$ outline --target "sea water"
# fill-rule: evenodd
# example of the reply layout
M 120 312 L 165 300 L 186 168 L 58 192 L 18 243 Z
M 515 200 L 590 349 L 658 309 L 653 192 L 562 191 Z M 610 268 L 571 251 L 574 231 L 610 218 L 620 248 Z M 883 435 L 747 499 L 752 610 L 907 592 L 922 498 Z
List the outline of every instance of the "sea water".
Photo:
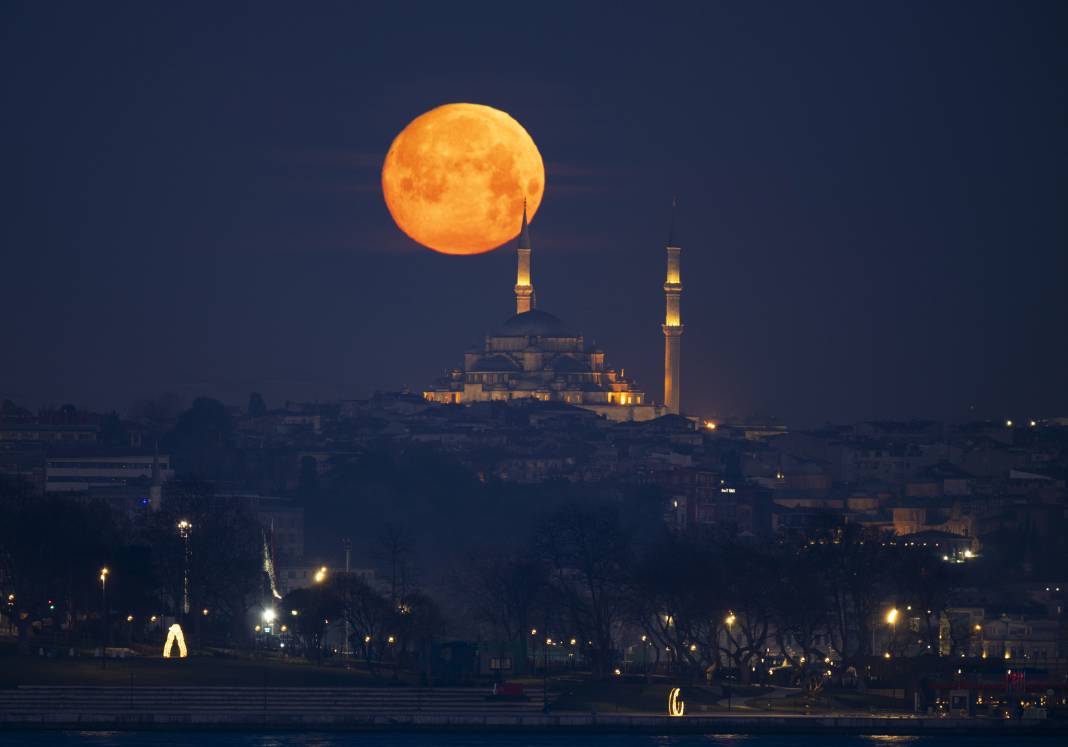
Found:
M 157 747 L 177 747 L 185 745 L 200 747 L 232 746 L 237 747 L 877 747 L 899 745 L 912 747 L 1011 747 L 1018 745 L 1052 744 L 1057 740 L 1009 735 L 997 736 L 869 736 L 739 735 L 676 735 L 670 736 L 640 735 L 553 735 L 490 733 L 418 733 L 408 732 L 376 733 L 372 732 L 340 733 L 166 731 L 140 732 L 96 731 L 32 731 L 28 732 L 0 732 L 0 747 L 50 747 L 54 745 L 84 745 L 92 747 L 133 747 L 143 745 Z

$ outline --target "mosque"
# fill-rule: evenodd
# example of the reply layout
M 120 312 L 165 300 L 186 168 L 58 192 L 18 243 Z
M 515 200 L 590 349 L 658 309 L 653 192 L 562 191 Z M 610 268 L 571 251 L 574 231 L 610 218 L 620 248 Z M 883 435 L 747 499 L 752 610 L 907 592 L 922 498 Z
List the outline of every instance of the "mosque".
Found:
M 556 316 L 537 308 L 531 273 L 531 243 L 525 206 L 517 246 L 516 314 L 505 320 L 498 330 L 485 336 L 483 345 L 465 351 L 462 369 L 453 369 L 424 392 L 424 398 L 434 402 L 452 404 L 505 400 L 532 399 L 566 403 L 590 410 L 614 421 L 639 421 L 679 412 L 680 339 L 683 330 L 680 313 L 681 280 L 680 273 L 680 249 L 676 244 L 673 223 L 667 246 L 666 309 L 662 328 L 665 338 L 664 396 L 662 404 L 652 401 L 634 380 L 625 378 L 623 369 L 616 369 L 607 362 L 604 351 L 588 344 L 582 334 L 574 332 Z

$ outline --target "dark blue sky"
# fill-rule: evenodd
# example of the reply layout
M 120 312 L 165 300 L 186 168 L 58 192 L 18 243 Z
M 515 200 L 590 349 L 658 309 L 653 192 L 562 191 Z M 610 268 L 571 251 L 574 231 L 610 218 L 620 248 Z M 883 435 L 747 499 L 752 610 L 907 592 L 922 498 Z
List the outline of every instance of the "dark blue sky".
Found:
M 378 188 L 379 165 L 393 137 L 411 118 L 441 103 L 470 100 L 507 110 L 529 130 L 547 163 L 547 197 L 532 228 L 538 304 L 580 329 L 659 399 L 661 391 L 664 252 L 670 196 L 679 193 L 683 265 L 683 408 L 705 414 L 769 414 L 800 422 L 879 417 L 982 415 L 1017 418 L 1068 413 L 1066 111 L 1068 6 L 1059 2 L 847 2 L 387 4 L 86 3 L 6 2 L 0 10 L 0 187 L 3 198 L 0 395 L 31 405 L 66 402 L 119 409 L 166 390 L 244 400 L 256 388 L 269 399 L 354 397 L 407 384 L 416 389 L 461 360 L 462 350 L 513 312 L 514 251 L 448 258 L 416 247 L 392 224 Z

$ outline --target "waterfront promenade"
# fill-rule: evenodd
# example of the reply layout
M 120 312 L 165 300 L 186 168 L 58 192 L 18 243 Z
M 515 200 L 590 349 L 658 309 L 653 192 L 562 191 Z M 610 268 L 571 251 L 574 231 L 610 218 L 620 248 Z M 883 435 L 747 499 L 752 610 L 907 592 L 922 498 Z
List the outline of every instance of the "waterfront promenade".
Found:
M 1032 720 L 966 719 L 859 714 L 791 715 L 759 713 L 695 714 L 676 718 L 645 713 L 620 713 L 542 712 L 542 692 L 531 688 L 524 699 L 495 699 L 483 688 L 427 688 L 153 687 L 25 686 L 0 691 L 0 729 L 104 729 L 137 730 L 188 728 L 192 729 L 435 730 L 630 733 L 772 733 L 909 734 L 1068 735 L 1068 723 Z

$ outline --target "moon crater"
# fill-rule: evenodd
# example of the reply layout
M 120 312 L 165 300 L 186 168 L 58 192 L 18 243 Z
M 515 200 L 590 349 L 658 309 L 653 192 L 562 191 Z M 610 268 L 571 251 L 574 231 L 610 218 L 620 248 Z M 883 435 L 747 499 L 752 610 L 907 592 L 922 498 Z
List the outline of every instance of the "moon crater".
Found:
M 396 137 L 387 154 L 382 171 L 382 187 L 388 209 L 400 229 L 417 242 L 440 252 L 451 254 L 474 254 L 492 250 L 517 235 L 525 199 L 528 218 L 532 218 L 540 206 L 545 184 L 544 166 L 540 153 L 527 131 L 506 113 L 487 106 L 472 104 L 447 104 L 418 116 Z

